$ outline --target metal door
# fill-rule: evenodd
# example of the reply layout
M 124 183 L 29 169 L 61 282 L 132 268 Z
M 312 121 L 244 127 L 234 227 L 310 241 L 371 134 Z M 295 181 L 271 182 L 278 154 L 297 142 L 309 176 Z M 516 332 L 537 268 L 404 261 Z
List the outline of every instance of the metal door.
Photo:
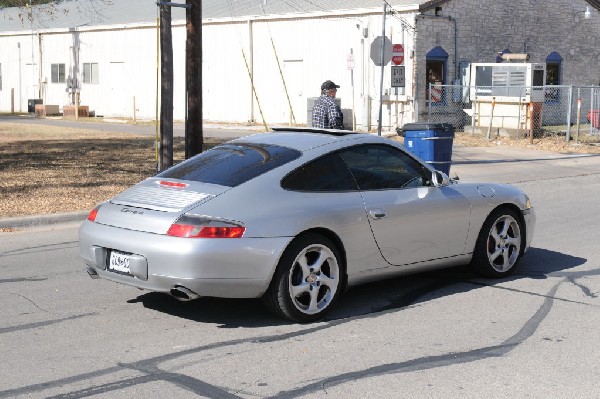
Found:
M 110 62 L 109 65 L 108 77 L 109 81 L 109 98 L 106 104 L 107 110 L 106 115 L 123 117 L 132 115 L 132 110 L 127 109 L 127 101 L 125 88 L 126 83 L 125 74 L 125 62 Z
M 25 66 L 25 72 L 23 78 L 24 85 L 25 87 L 26 97 L 20 99 L 24 102 L 21 105 L 21 109 L 28 110 L 28 99 L 36 99 L 40 98 L 39 87 L 39 72 L 38 65 L 36 64 L 27 63 Z

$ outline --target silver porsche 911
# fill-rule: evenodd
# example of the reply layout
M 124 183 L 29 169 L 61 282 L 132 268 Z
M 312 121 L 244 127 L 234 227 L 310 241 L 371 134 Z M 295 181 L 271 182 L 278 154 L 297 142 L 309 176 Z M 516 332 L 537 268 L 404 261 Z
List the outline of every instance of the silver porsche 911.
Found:
M 502 277 L 511 273 L 530 244 L 534 229 L 535 213 L 526 194 L 510 185 L 458 183 L 408 152 L 400 143 L 374 135 L 309 129 L 283 129 L 272 133 L 259 134 L 234 140 L 198 155 L 143 181 L 92 210 L 79 231 L 80 254 L 90 275 L 149 290 L 168 293 L 181 300 L 190 300 L 202 296 L 233 298 L 262 298 L 267 307 L 276 314 L 300 322 L 314 321 L 329 311 L 346 287 L 401 274 L 466 264 L 486 277 Z

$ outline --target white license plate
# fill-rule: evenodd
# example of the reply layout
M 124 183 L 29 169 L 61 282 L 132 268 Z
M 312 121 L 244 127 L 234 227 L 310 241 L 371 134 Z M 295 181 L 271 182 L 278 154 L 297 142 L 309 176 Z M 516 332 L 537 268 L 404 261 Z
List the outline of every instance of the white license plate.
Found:
M 118 272 L 130 274 L 129 264 L 130 262 L 130 258 L 129 254 L 124 253 L 112 250 L 110 253 L 109 264 L 109 269 L 114 271 L 118 271 Z

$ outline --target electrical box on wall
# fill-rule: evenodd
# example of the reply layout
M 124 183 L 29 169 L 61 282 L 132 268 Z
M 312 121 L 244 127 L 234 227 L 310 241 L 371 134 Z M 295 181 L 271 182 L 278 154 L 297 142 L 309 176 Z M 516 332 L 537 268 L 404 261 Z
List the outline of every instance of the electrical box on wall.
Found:
M 470 66 L 470 82 L 471 86 L 476 86 L 470 92 L 470 100 L 478 99 L 483 100 L 494 97 L 496 102 L 540 102 L 544 101 L 544 87 L 546 79 L 546 64 L 542 63 L 472 63 Z

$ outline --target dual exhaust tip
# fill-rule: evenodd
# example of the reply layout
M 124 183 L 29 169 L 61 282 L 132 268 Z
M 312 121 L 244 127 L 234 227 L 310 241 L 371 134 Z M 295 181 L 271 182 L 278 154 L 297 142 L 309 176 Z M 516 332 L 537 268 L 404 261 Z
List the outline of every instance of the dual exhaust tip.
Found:
M 200 297 L 199 295 L 191 290 L 183 286 L 175 286 L 169 292 L 171 296 L 180 301 L 184 302 L 194 300 Z M 100 278 L 100 277 L 95 269 L 91 267 L 87 267 L 86 271 L 92 279 L 96 279 Z

